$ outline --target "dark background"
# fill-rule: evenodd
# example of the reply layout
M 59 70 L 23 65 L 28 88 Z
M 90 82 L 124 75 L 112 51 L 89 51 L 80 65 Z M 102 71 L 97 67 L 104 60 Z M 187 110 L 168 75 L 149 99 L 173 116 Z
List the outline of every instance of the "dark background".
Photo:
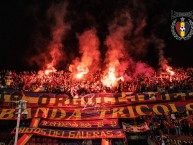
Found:
M 193 52 L 193 38 L 186 41 L 178 41 L 172 36 L 170 28 L 172 23 L 171 18 L 171 10 L 180 11 L 189 11 L 193 10 L 192 1 L 166 0 L 146 0 L 142 1 L 138 0 L 95 0 L 67 0 L 68 5 L 67 8 L 67 13 L 64 19 L 71 25 L 71 29 L 68 32 L 63 40 L 63 43 L 66 48 L 66 52 L 69 56 L 68 60 L 63 62 L 65 65 L 71 62 L 73 57 L 78 56 L 78 41 L 76 37 L 76 33 L 81 33 L 90 27 L 96 27 L 98 36 L 101 42 L 103 42 L 108 34 L 108 23 L 115 17 L 117 12 L 123 9 L 130 10 L 133 16 L 133 19 L 144 12 L 140 10 L 145 9 L 145 13 L 147 20 L 147 25 L 144 31 L 144 35 L 148 38 L 153 34 L 163 40 L 165 44 L 164 50 L 165 56 L 169 62 L 170 65 L 174 67 L 193 67 L 193 60 L 192 56 Z M 61 2 L 58 0 L 9 0 L 7 1 L 1 1 L 0 8 L 0 70 L 5 69 L 13 69 L 20 70 L 33 69 L 37 70 L 42 68 L 34 64 L 30 65 L 29 61 L 31 57 L 38 54 L 35 43 L 37 44 L 38 37 L 36 33 L 41 33 L 41 38 L 45 39 L 45 42 L 49 42 L 50 32 L 50 25 L 53 21 L 46 21 L 45 14 L 48 8 L 55 3 Z M 148 47 L 146 57 L 140 58 L 151 66 L 158 69 L 158 55 L 155 45 Z M 99 45 L 103 57 L 107 49 L 104 44 Z M 42 50 L 46 50 L 46 45 L 42 45 Z

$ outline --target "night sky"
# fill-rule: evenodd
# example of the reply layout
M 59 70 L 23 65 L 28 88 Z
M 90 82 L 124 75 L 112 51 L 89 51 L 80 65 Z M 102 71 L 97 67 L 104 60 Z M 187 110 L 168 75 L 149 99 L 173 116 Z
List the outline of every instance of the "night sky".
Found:
M 58 68 L 64 69 L 67 64 L 71 63 L 74 58 L 79 55 L 78 50 L 78 42 L 77 35 L 83 33 L 84 31 L 94 27 L 97 31 L 97 36 L 99 37 L 100 43 L 99 48 L 103 59 L 104 59 L 107 48 L 104 42 L 109 33 L 108 27 L 112 20 L 116 18 L 121 11 L 129 11 L 134 22 L 135 22 L 139 19 L 146 18 L 146 24 L 141 35 L 149 41 L 149 45 L 145 48 L 145 55 L 136 54 L 133 50 L 131 54 L 136 61 L 141 60 L 147 63 L 154 68 L 158 68 L 158 54 L 156 46 L 153 41 L 152 36 L 158 38 L 163 41 L 164 45 L 163 49 L 165 58 L 166 58 L 171 66 L 176 67 L 193 67 L 193 37 L 189 40 L 183 41 L 185 40 L 177 41 L 172 35 L 170 27 L 171 27 L 171 10 L 180 11 L 189 11 L 193 10 L 193 5 L 191 4 L 191 0 L 187 1 L 171 0 L 160 0 L 162 1 L 154 0 L 68 0 L 64 2 L 67 4 L 65 11 L 64 22 L 71 26 L 70 27 L 62 38 L 63 50 L 66 55 L 65 59 L 59 63 Z M 52 17 L 48 18 L 47 13 L 49 8 L 64 1 L 58 0 L 10 0 L 1 2 L 0 7 L 0 70 L 5 69 L 12 69 L 20 70 L 33 69 L 37 70 L 43 68 L 31 60 L 34 56 L 38 56 L 40 52 L 45 52 L 51 39 L 51 29 L 55 22 Z M 134 39 L 132 37 L 139 37 L 136 35 L 132 35 L 124 40 Z M 132 26 L 136 29 L 140 26 L 136 23 Z M 140 42 L 132 41 L 133 45 Z

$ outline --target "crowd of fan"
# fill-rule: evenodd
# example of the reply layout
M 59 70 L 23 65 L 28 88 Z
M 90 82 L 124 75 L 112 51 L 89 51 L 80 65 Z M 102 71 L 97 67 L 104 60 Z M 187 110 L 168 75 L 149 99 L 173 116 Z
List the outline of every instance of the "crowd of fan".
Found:
M 0 88 L 12 88 L 18 90 L 38 92 L 66 93 L 70 93 L 73 96 L 87 93 L 108 92 L 136 92 L 155 91 L 159 91 L 157 92 L 172 90 L 176 91 L 181 90 L 189 90 L 193 89 L 193 68 L 189 68 L 185 70 L 185 69 L 180 68 L 174 70 L 176 74 L 172 75 L 166 72 L 156 73 L 152 76 L 147 77 L 143 74 L 139 74 L 136 76 L 130 77 L 130 80 L 124 81 L 119 80 L 116 86 L 112 87 L 107 87 L 102 84 L 101 79 L 103 77 L 101 72 L 97 72 L 93 74 L 89 74 L 81 79 L 74 79 L 72 73 L 68 71 L 63 71 L 53 72 L 49 74 L 34 72 L 36 71 L 25 71 L 17 73 L 15 71 L 5 70 L 0 71 Z
M 139 125 L 144 123 L 145 122 L 147 123 L 150 129 L 149 133 L 149 137 L 153 139 L 153 140 L 157 140 L 157 142 L 161 145 L 169 145 L 177 144 L 175 145 L 182 144 L 182 143 L 175 143 L 170 140 L 171 137 L 172 139 L 172 136 L 193 136 L 193 111 L 187 110 L 185 110 L 181 112 L 170 112 L 162 113 L 162 115 L 158 115 L 154 114 L 150 116 L 151 115 L 145 116 L 140 116 L 134 119 L 130 119 L 123 122 L 126 122 L 132 125 Z M 183 144 L 193 144 L 193 141 L 183 141 L 182 140 Z
M 155 116 L 152 121 L 152 122 L 149 123 L 152 132 L 155 137 L 160 144 L 184 144 L 188 145 L 193 144 L 193 141 L 182 141 L 181 143 L 177 142 L 172 142 L 168 139 L 175 135 L 176 136 L 193 136 L 193 113 L 192 111 L 184 110 L 184 112 L 180 113 L 181 112 L 169 113 L 164 113 L 158 117 L 159 116 Z

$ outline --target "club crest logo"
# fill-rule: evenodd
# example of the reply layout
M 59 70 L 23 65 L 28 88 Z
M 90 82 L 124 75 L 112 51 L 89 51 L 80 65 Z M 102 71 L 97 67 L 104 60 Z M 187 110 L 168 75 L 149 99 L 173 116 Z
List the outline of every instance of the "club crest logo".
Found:
M 171 17 L 172 21 L 171 30 L 173 36 L 178 40 L 187 40 L 191 38 L 193 34 L 193 20 L 192 22 L 193 16 L 193 11 L 189 12 L 179 12 L 171 11 Z

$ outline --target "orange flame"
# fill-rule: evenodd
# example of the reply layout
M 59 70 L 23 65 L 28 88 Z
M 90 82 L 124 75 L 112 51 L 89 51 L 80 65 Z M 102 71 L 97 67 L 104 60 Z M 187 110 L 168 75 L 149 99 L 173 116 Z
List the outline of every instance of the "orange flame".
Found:
M 122 76 L 118 78 L 116 76 L 115 67 L 109 67 L 109 70 L 107 75 L 105 76 L 103 76 L 105 77 L 101 80 L 104 86 L 111 87 L 116 86 L 118 80 L 120 80 L 124 81 L 124 78 Z
M 174 70 L 173 72 L 171 67 L 167 67 L 166 70 L 172 77 L 175 73 Z
M 83 65 L 78 65 L 77 69 L 78 73 L 76 74 L 76 78 L 79 79 L 83 78 L 83 76 L 89 72 L 89 70 L 85 65 L 84 67 L 84 63 Z
M 53 67 L 52 63 L 48 64 L 47 63 L 47 67 L 45 71 L 44 72 L 46 75 L 50 75 L 48 74 L 58 71 Z

